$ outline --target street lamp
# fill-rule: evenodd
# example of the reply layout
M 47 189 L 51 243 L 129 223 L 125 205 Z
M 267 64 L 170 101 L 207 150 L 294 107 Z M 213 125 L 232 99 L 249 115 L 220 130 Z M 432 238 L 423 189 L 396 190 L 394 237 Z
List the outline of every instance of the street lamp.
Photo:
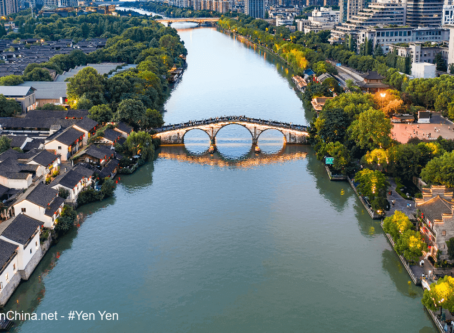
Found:
M 383 109 L 384 103 L 384 98 L 386 97 L 386 93 L 380 93 L 380 95 L 382 98 L 382 104 L 381 108 Z

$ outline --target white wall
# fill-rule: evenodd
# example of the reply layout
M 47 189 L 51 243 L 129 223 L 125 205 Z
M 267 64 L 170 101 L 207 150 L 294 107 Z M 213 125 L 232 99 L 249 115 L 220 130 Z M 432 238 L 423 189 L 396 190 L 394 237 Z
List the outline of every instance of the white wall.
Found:
M 17 271 L 18 269 L 18 257 L 16 254 L 16 256 L 8 265 L 0 276 L 0 282 L 2 286 L 1 292 L 11 280 Z M 16 269 L 14 269 L 14 265 L 15 265 Z M 6 276 L 8 276 L 8 279 L 6 279 Z
M 68 150 L 68 146 L 64 145 L 61 143 L 57 141 L 53 140 L 45 144 L 45 149 L 47 150 L 51 150 L 56 151 L 56 153 L 61 155 L 61 159 L 62 161 L 66 161 L 67 159 Z M 61 147 L 61 149 L 58 149 L 58 147 Z
M 68 198 L 68 199 L 73 200 L 77 200 L 79 194 L 83 189 L 85 187 L 91 184 L 92 183 L 92 179 L 83 178 L 76 186 L 74 189 L 69 188 L 64 186 L 60 184 L 57 184 L 51 188 L 58 190 L 60 187 L 66 189 L 68 192 L 69 190 L 70 195 Z
M 31 185 L 32 181 L 32 176 L 30 173 L 29 176 L 25 179 L 7 179 L 6 177 L 0 176 L 0 184 L 5 186 L 9 188 L 20 189 L 25 189 L 29 187 Z
M 83 144 L 84 146 L 87 145 L 89 136 L 89 132 L 81 128 L 76 125 L 73 125 L 73 129 L 74 128 L 84 133 L 83 138 Z
M 0 235 L 0 239 L 1 239 L 10 243 L 17 245 L 19 248 L 18 254 L 16 258 L 17 259 L 17 263 L 16 267 L 20 270 L 24 270 L 27 265 L 40 246 L 40 243 L 39 238 L 40 232 L 38 232 L 33 238 L 26 248 L 21 244 L 9 239 L 2 235 Z M 31 249 L 31 254 L 30 252 Z
M 44 227 L 49 228 L 54 228 L 54 222 L 50 216 L 45 215 L 45 208 L 39 206 L 28 201 L 28 200 L 24 200 L 14 205 L 15 216 L 19 215 L 19 214 L 23 213 L 44 223 Z M 54 221 L 58 217 L 60 213 L 60 209 L 54 216 Z M 22 208 L 25 208 L 25 212 L 22 212 Z
M 419 62 L 421 63 L 413 63 L 411 73 L 414 78 L 435 78 L 436 76 L 436 65 L 427 63 Z
M 32 161 L 26 164 L 28 164 L 39 165 L 39 166 L 36 172 L 37 177 L 41 177 L 42 175 L 46 175 L 50 173 L 50 169 L 46 168 L 48 167 L 42 166 L 40 165 L 34 161 Z M 52 164 L 52 168 L 57 167 L 60 165 L 60 158 L 57 158 L 55 162 Z

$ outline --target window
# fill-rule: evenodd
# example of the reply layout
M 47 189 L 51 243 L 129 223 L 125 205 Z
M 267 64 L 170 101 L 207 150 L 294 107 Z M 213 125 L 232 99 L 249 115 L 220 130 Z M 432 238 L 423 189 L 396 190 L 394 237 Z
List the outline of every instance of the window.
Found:
M 38 241 L 36 241 L 35 244 L 36 247 L 38 247 Z
M 32 254 L 32 249 L 30 247 L 30 254 Z
M 8 272 L 5 277 L 7 282 L 9 279 Z
M 399 36 L 402 36 L 402 31 L 399 31 Z
M 58 146 L 58 150 L 61 150 L 61 146 Z
M 442 236 L 446 236 L 446 231 L 444 229 L 442 232 Z
M 386 37 L 389 37 L 389 32 L 386 32 Z
M 24 213 L 26 212 L 26 208 L 21 208 L 21 212 Z
M 16 270 L 16 264 L 13 264 L 13 269 L 15 273 Z

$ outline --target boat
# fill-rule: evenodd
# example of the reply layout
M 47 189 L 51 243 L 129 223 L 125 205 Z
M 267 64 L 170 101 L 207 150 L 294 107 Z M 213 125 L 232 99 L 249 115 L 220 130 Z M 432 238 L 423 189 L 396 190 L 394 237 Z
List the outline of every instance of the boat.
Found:
M 260 150 L 259 146 L 255 146 L 255 153 L 261 153 L 261 148 Z

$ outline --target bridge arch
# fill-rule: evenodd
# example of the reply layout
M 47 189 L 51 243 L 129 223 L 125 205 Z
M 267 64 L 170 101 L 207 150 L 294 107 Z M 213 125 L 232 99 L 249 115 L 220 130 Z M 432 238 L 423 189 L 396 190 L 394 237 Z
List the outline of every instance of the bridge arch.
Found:
M 200 128 L 194 127 L 196 128 L 190 128 L 186 131 L 184 133 L 182 137 L 183 144 L 185 141 L 184 142 L 186 135 L 190 132 L 197 131 L 205 133 L 208 137 L 208 139 L 211 139 L 211 135 L 206 131 Z
M 263 130 L 257 135 L 257 144 L 259 140 L 261 135 L 265 132 L 274 130 L 280 132 L 283 136 L 284 141 L 284 145 L 286 144 L 287 140 L 286 134 L 284 133 L 282 129 L 278 128 L 267 128 Z
M 230 126 L 235 125 L 240 126 L 244 128 L 251 134 L 251 138 L 254 143 L 254 135 L 248 127 L 245 124 L 233 122 L 224 125 L 218 128 L 214 134 L 213 138 L 211 139 L 215 140 L 217 136 L 217 135 L 222 129 L 227 127 Z

